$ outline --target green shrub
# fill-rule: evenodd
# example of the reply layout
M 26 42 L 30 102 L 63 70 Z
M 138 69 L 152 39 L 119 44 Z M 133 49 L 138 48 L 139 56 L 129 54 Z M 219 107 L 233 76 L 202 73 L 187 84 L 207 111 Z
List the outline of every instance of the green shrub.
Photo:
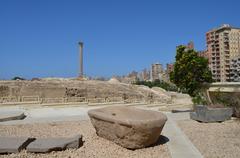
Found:
M 159 87 L 164 89 L 168 91 L 176 91 L 174 92 L 178 91 L 178 88 L 173 84 L 158 80 L 156 80 L 152 82 L 150 81 L 137 81 L 133 84 L 140 85 L 144 85 L 149 87 L 150 88 L 155 87 Z

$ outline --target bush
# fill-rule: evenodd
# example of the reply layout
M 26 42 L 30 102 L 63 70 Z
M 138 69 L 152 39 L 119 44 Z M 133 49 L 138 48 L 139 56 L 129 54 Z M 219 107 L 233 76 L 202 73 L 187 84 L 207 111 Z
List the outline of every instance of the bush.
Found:
M 239 118 L 240 118 L 240 96 L 239 92 L 222 92 L 218 91 L 216 92 L 212 92 L 210 93 L 212 100 L 213 104 L 221 104 L 225 106 L 226 107 L 232 107 L 234 112 L 234 115 Z
M 208 104 L 207 99 L 203 94 L 199 92 L 198 94 L 197 92 L 197 96 L 196 94 L 192 99 L 192 103 L 193 101 L 194 105 L 207 105 Z
M 17 76 L 12 79 L 13 80 L 27 80 L 25 78 L 19 77 Z
M 152 82 L 150 81 L 137 81 L 133 84 L 140 85 L 144 85 L 149 87 L 150 88 L 155 87 L 159 87 L 164 89 L 168 91 L 175 91 L 175 92 L 179 89 L 173 84 L 171 84 L 163 81 L 157 80 L 156 80 Z

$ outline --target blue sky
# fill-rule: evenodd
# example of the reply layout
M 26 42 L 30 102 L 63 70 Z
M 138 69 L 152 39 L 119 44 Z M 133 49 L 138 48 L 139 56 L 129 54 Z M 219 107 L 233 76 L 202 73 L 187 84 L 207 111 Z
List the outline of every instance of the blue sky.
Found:
M 104 76 L 109 77 L 113 75 L 123 75 L 133 70 L 139 71 L 145 68 L 149 68 L 151 63 L 158 62 L 165 64 L 174 61 L 176 45 L 189 43 L 188 41 L 193 40 L 197 50 L 205 49 L 205 32 L 220 25 L 226 23 L 236 27 L 240 27 L 240 13 L 239 8 L 240 4 L 240 0 L 230 0 L 226 1 L 222 0 L 167 0 L 163 1 L 159 0 L 20 0 L 0 0 L 0 79 L 10 79 L 16 76 L 21 76 L 26 78 L 39 77 L 73 77 L 78 75 L 79 69 L 79 59 L 78 40 L 84 41 L 84 70 L 86 75 L 91 76 Z

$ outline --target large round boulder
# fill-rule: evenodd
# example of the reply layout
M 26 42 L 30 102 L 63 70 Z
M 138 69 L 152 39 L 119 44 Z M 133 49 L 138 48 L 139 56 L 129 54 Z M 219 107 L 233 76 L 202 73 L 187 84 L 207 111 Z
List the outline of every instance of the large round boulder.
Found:
M 104 138 L 114 142 L 119 145 L 126 148 L 133 149 L 143 148 L 151 145 L 155 143 L 158 139 L 166 121 L 167 121 L 167 117 L 163 113 L 155 111 L 145 110 L 132 107 L 116 106 L 108 107 L 98 109 L 90 110 L 88 114 L 94 127 L 96 130 L 97 135 Z

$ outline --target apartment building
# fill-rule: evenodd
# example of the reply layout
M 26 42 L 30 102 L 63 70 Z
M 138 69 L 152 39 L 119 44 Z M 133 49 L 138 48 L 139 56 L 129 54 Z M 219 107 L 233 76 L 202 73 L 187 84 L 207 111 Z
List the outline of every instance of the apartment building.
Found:
M 150 71 L 146 69 L 145 68 L 142 72 L 142 77 L 144 81 L 146 81 L 150 79 Z
M 169 75 L 173 70 L 174 72 L 174 64 L 172 63 L 167 63 L 166 68 L 168 70 L 166 70 Z
M 240 55 L 239 57 L 235 57 L 231 60 L 230 65 L 230 78 L 232 82 L 240 82 Z
M 197 51 L 199 57 L 203 57 L 208 59 L 208 55 L 207 50 L 202 50 L 204 51 Z
M 169 83 L 170 81 L 170 75 L 173 70 L 174 72 L 174 64 L 172 63 L 167 63 L 166 68 L 166 78 Z
M 161 75 L 163 74 L 163 69 L 162 64 L 158 63 L 154 63 L 156 64 L 152 64 L 151 69 L 151 81 L 154 81 L 158 79 L 161 79 Z
M 188 45 L 182 44 L 175 47 L 177 48 L 182 46 L 186 47 L 186 51 L 188 49 L 194 49 L 194 43 L 195 42 L 191 41 L 186 44 Z
M 220 27 L 215 29 L 210 30 L 206 33 L 207 51 L 205 55 L 209 60 L 209 66 L 212 72 L 213 78 L 216 82 L 222 82 L 231 81 L 230 68 L 230 61 L 236 57 L 240 55 L 240 28 L 231 27 L 230 25 L 225 24 Z

